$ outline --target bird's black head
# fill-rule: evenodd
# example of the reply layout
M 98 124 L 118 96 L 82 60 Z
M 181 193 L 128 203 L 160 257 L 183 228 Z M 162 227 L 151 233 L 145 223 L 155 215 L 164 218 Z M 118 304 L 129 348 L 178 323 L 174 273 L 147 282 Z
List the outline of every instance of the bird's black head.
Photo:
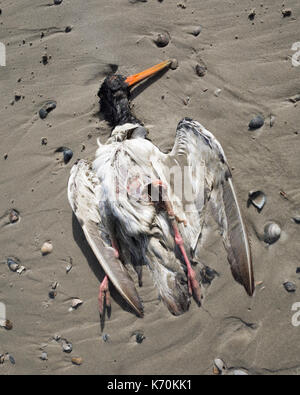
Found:
M 98 92 L 98 95 L 100 99 L 100 109 L 103 113 L 106 119 L 113 127 L 117 125 L 121 125 L 127 123 L 127 122 L 136 123 L 138 122 L 136 118 L 132 115 L 130 107 L 130 89 L 128 83 L 125 82 L 126 78 L 121 75 L 110 75 L 105 79 L 100 88 Z
M 97 93 L 100 99 L 100 109 L 103 113 L 106 119 L 113 127 L 127 123 L 140 123 L 131 112 L 130 105 L 130 87 L 148 77 L 167 67 L 171 64 L 171 61 L 165 61 L 142 72 L 128 77 L 127 78 L 116 74 L 107 76 Z

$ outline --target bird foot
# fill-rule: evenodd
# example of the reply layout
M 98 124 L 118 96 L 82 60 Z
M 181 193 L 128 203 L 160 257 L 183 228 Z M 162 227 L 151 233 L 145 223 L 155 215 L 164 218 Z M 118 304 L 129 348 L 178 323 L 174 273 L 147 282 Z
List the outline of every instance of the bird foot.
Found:
M 98 301 L 99 303 L 99 311 L 101 316 L 102 316 L 105 310 L 105 308 L 109 308 L 111 307 L 110 298 L 109 285 L 109 281 L 107 276 L 105 276 L 105 277 L 101 283 L 99 289 Z

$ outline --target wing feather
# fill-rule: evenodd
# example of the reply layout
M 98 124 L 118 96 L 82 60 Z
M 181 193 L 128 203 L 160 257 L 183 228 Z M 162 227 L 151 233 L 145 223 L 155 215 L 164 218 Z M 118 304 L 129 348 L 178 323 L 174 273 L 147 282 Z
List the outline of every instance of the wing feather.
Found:
M 100 183 L 93 171 L 90 164 L 87 161 L 81 160 L 71 168 L 71 174 L 68 185 L 68 198 L 71 206 L 82 228 L 88 242 L 103 269 L 115 287 L 121 295 L 137 313 L 139 316 L 143 316 L 143 308 L 132 279 L 121 261 L 115 257 L 114 250 L 107 242 L 109 235 L 105 234 L 105 230 L 101 230 L 101 217 L 98 209 L 100 192 Z

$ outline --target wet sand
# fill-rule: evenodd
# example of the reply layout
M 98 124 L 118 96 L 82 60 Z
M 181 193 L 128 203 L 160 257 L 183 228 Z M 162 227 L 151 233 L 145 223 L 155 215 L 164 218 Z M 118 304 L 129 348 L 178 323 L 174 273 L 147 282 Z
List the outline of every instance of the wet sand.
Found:
M 0 136 L 1 140 L 0 161 L 0 301 L 6 305 L 7 317 L 14 324 L 11 331 L 0 328 L 0 354 L 10 353 L 16 361 L 14 365 L 7 359 L 0 367 L 1 374 L 212 374 L 213 360 L 221 357 L 229 367 L 242 368 L 252 374 L 300 374 L 299 339 L 300 329 L 292 325 L 292 305 L 300 300 L 299 267 L 300 245 L 300 227 L 291 218 L 300 211 L 299 159 L 300 155 L 300 119 L 299 104 L 290 102 L 289 98 L 300 93 L 300 67 L 292 66 L 292 44 L 300 41 L 300 3 L 296 0 L 289 0 L 284 7 L 292 9 L 292 16 L 282 17 L 282 1 L 273 0 L 209 1 L 189 0 L 180 2 L 170 0 L 141 2 L 92 0 L 64 0 L 61 5 L 52 5 L 53 0 L 1 0 L 0 39 L 7 48 L 7 67 L 0 67 Z M 113 292 L 112 313 L 101 334 L 97 300 L 98 286 L 103 274 L 72 214 L 67 198 L 67 185 L 70 169 L 77 158 L 93 158 L 98 137 L 105 142 L 111 130 L 99 114 L 97 91 L 106 74 L 116 65 L 122 75 L 132 74 L 168 58 L 178 58 L 179 67 L 166 73 L 144 89 L 134 100 L 134 111 L 149 129 L 151 140 L 165 152 L 173 146 L 177 122 L 186 115 L 198 120 L 221 142 L 232 169 L 234 183 L 250 234 L 256 282 L 260 282 L 253 297 L 249 298 L 242 287 L 233 280 L 223 247 L 215 224 L 211 237 L 203 243 L 201 260 L 220 274 L 205 291 L 203 306 L 199 308 L 192 302 L 189 312 L 174 318 L 159 300 L 148 271 L 144 269 L 144 286 L 138 290 L 144 302 L 145 317 L 140 319 L 126 310 L 120 298 Z M 282 229 L 281 239 L 269 247 L 259 237 L 267 221 L 275 221 Z M 252 190 L 263 190 L 268 201 L 260 214 L 253 206 L 247 207 L 248 193 Z M 10 271 L 6 263 L 7 257 L 17 257 L 27 270 L 21 274 Z M 47 100 L 55 100 L 58 106 L 42 121 L 37 113 Z M 249 121 L 258 114 L 265 116 L 265 125 L 257 131 L 248 131 Z M 153 41 L 156 33 L 168 32 L 171 42 L 165 47 L 159 49 Z M 62 154 L 54 151 L 61 146 L 70 147 L 75 154 L 66 166 L 62 160 Z M 52 339 L 56 334 L 72 343 L 73 351 L 69 354 L 62 351 L 62 342 Z M 20 212 L 21 220 L 13 225 L 8 222 L 8 212 L 12 207 Z M 51 254 L 42 257 L 40 249 L 45 240 L 51 240 L 54 248 Z M 76 296 L 85 302 L 76 310 L 69 312 L 70 302 Z M 194 71 L 198 62 L 208 68 L 204 77 L 199 77 Z M 287 281 L 293 282 L 297 288 L 295 293 L 288 293 L 282 285 Z M 142 331 L 145 337 L 141 345 L 135 342 L 134 331 Z M 56 299 L 49 299 L 52 282 L 58 282 Z M 70 360 L 77 355 L 83 359 L 82 365 L 76 367 Z M 198 26 L 203 27 L 197 38 L 191 32 Z M 253 22 L 247 17 L 254 7 L 256 12 Z M 41 361 L 42 350 L 48 353 L 48 361 Z M 270 128 L 270 114 L 275 115 L 275 124 Z M 44 65 L 41 58 L 47 53 L 48 63 Z M 71 259 L 72 271 L 65 273 Z M 103 334 L 109 335 L 107 343 L 102 339 Z M 72 31 L 65 33 L 66 26 L 72 26 Z M 48 144 L 40 144 L 45 136 Z

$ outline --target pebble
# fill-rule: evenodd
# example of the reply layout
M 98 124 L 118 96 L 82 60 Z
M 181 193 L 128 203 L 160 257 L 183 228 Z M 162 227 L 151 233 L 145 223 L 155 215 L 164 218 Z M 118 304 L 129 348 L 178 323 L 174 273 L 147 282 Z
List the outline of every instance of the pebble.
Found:
M 52 101 L 47 101 L 39 111 L 39 115 L 41 119 L 45 119 L 48 115 L 49 113 L 55 109 L 57 105 L 56 102 Z
M 250 191 L 249 193 L 248 202 L 252 203 L 259 211 L 261 211 L 266 203 L 266 196 L 264 192 L 257 190 L 259 191 Z
M 83 359 L 80 357 L 73 357 L 71 361 L 72 361 L 73 364 L 79 366 L 83 363 Z
M 62 146 L 62 147 L 57 148 L 55 152 L 61 152 L 63 153 L 64 163 L 66 164 L 71 160 L 73 156 L 73 152 L 70 148 Z
M 15 92 L 14 99 L 15 97 L 15 101 L 19 101 L 22 97 L 21 93 L 19 92 Z
M 46 137 L 42 137 L 41 140 L 41 144 L 43 145 L 47 145 L 48 141 Z
M 285 282 L 283 285 L 285 288 L 287 292 L 295 292 L 296 290 L 296 285 L 294 283 L 287 281 L 289 282 Z
M 207 71 L 206 67 L 199 64 L 197 64 L 195 68 L 196 74 L 200 77 L 204 77 L 206 73 L 206 69 Z
M 164 47 L 168 45 L 170 40 L 169 35 L 166 33 L 158 33 L 154 40 L 155 44 L 159 47 Z
M 10 223 L 15 223 L 19 220 L 20 216 L 18 211 L 14 209 L 11 209 L 9 213 L 9 219 Z
M 257 116 L 251 120 L 248 126 L 250 130 L 254 130 L 260 128 L 264 125 L 264 118 L 260 115 Z
M 51 253 L 53 250 L 53 246 L 51 241 L 48 241 L 46 242 L 42 245 L 41 250 L 42 255 L 46 255 Z

